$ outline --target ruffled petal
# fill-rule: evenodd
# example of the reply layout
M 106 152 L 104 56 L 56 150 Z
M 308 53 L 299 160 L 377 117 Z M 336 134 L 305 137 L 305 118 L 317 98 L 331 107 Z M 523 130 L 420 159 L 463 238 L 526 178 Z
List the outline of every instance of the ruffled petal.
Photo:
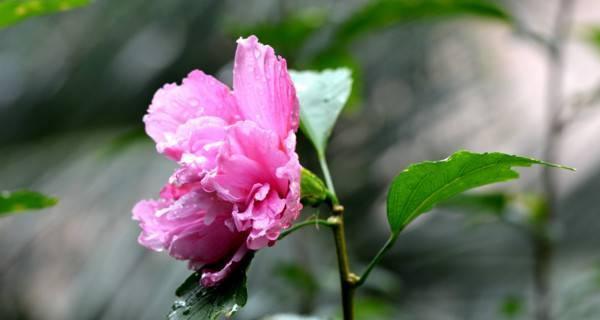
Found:
M 155 251 L 162 251 L 165 247 L 165 238 L 167 237 L 166 233 L 155 215 L 156 212 L 168 206 L 167 201 L 142 200 L 136 204 L 132 211 L 133 211 L 133 219 L 139 221 L 142 231 L 138 238 L 138 242 L 143 246 Z
M 147 114 L 144 118 L 148 135 L 154 139 L 157 144 L 158 151 L 177 161 L 181 155 L 180 150 L 167 148 L 177 144 L 177 132 L 180 126 L 191 120 L 204 116 L 211 116 L 219 118 L 229 124 L 241 119 L 236 101 L 228 87 L 212 77 L 207 75 L 200 71 L 195 70 L 184 79 L 181 85 L 168 84 L 156 92 Z
M 218 199 L 214 195 L 199 191 L 192 191 L 179 196 L 178 191 L 173 188 L 165 188 L 163 194 L 176 196 L 153 200 L 145 200 L 138 203 L 133 210 L 133 219 L 139 221 L 142 231 L 138 239 L 139 243 L 144 246 L 156 251 L 167 250 L 170 255 L 177 259 L 192 261 L 197 264 L 210 264 L 218 262 L 233 254 L 234 249 L 244 243 L 245 235 L 231 227 L 232 223 L 231 218 L 232 205 Z
M 208 225 L 193 226 L 180 232 L 174 237 L 169 247 L 169 254 L 177 259 L 184 260 L 189 260 L 190 264 L 197 265 L 214 264 L 233 254 L 232 248 L 236 248 L 244 243 L 245 235 L 229 228 L 226 222 L 229 218 L 220 214 Z
M 252 121 L 241 121 L 228 128 L 227 134 L 217 160 L 217 168 L 203 179 L 203 185 L 207 191 L 216 191 L 223 200 L 246 205 L 251 200 L 253 188 L 257 185 L 268 184 L 283 196 L 287 193 L 288 183 L 285 179 L 276 177 L 277 168 L 285 165 L 289 159 L 282 142 L 274 132 L 260 128 Z
M 245 245 L 241 245 L 238 249 L 228 262 L 219 270 L 207 269 L 203 270 L 201 278 L 201 282 L 203 286 L 208 287 L 213 286 L 221 281 L 227 277 L 230 273 L 236 269 L 239 264 L 249 251 Z
M 297 219 L 303 207 L 300 201 L 301 197 L 301 166 L 299 162 L 298 155 L 295 151 L 296 143 L 296 136 L 294 132 L 290 132 L 285 141 L 285 147 L 290 160 L 282 167 L 279 167 L 276 172 L 276 176 L 289 181 L 288 192 L 286 198 L 286 208 L 281 218 L 281 224 L 283 229 L 290 227 L 293 221 Z
M 246 243 L 249 249 L 258 250 L 274 243 L 277 239 L 282 229 L 282 217 L 286 204 L 285 198 L 281 198 L 275 190 L 270 190 L 267 184 L 256 192 L 253 200 L 248 206 L 244 212 L 239 212 L 234 211 L 234 220 L 239 230 L 251 229 L 247 238 Z M 266 196 L 260 193 L 264 190 L 266 191 Z
M 272 130 L 277 133 L 282 140 L 286 138 L 290 130 L 296 131 L 299 123 L 299 106 L 294 86 L 288 73 L 285 59 L 276 56 L 273 49 L 269 46 L 261 44 L 255 36 L 251 36 L 245 39 L 241 38 L 237 40 L 238 46 L 236 51 L 233 74 L 233 81 L 234 93 L 243 119 L 254 121 L 262 128 Z
M 257 250 L 274 243 L 277 239 L 282 229 L 289 227 L 298 216 L 302 207 L 300 203 L 300 172 L 301 168 L 295 150 L 295 135 L 291 130 L 284 141 L 280 140 L 274 132 L 260 128 L 255 123 L 247 121 L 237 123 L 229 128 L 218 158 L 216 169 L 207 175 L 201 182 L 206 191 L 215 191 L 221 199 L 234 203 L 233 218 L 237 230 L 241 232 L 248 232 L 246 244 L 249 249 Z

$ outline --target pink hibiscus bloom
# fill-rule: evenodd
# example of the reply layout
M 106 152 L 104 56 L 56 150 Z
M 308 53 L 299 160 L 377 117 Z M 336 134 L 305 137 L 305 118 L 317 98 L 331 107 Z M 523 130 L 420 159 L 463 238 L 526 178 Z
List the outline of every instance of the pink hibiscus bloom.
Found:
M 295 149 L 295 135 L 299 122 L 299 107 L 294 87 L 287 70 L 286 61 L 276 55 L 271 47 L 261 44 L 255 36 L 238 40 L 233 73 L 233 91 L 216 79 L 197 70 L 190 73 L 181 85 L 167 84 L 156 93 L 144 119 L 147 133 L 156 142 L 157 150 L 178 163 L 179 167 L 161 192 L 159 200 L 142 200 L 133 208 L 133 218 L 138 221 L 142 231 L 138 239 L 140 244 L 155 251 L 166 251 L 174 258 L 189 261 L 190 268 L 202 271 L 202 283 L 206 286 L 214 285 L 226 277 L 248 252 L 273 245 L 282 230 L 290 226 L 300 213 L 300 166 Z

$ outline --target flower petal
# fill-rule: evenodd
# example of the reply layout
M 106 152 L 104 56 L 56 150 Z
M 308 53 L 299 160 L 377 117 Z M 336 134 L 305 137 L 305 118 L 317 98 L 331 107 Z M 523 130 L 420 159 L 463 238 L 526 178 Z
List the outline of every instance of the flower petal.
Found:
M 301 166 L 299 162 L 298 156 L 295 151 L 296 143 L 296 135 L 291 131 L 285 141 L 285 145 L 289 159 L 287 163 L 282 167 L 278 168 L 276 172 L 277 177 L 288 180 L 289 181 L 288 192 L 286 198 L 286 208 L 281 218 L 281 223 L 283 228 L 287 228 L 291 226 L 292 222 L 298 218 L 303 207 L 300 201 L 301 195 Z
M 238 120 L 240 116 L 236 101 L 228 87 L 212 77 L 205 74 L 201 71 L 194 70 L 183 80 L 182 85 L 168 84 L 157 91 L 145 117 L 146 131 L 156 142 L 158 151 L 175 160 L 181 155 L 174 151 L 165 150 L 166 146 L 173 145 L 179 127 L 191 120 L 204 116 L 212 116 L 220 118 L 227 123 L 232 123 Z
M 241 245 L 238 249 L 228 262 L 219 270 L 205 269 L 202 274 L 201 278 L 201 282 L 203 286 L 208 287 L 213 286 L 221 281 L 227 277 L 239 264 L 249 251 L 245 245 Z
M 237 232 L 231 225 L 231 219 L 232 205 L 218 199 L 214 195 L 199 191 L 191 191 L 175 198 L 165 198 L 158 200 L 145 200 L 138 203 L 133 210 L 133 219 L 139 221 L 142 231 L 138 239 L 139 243 L 144 246 L 156 251 L 167 250 L 170 255 L 177 259 L 190 261 L 196 264 L 209 264 L 216 263 L 232 255 L 235 249 L 244 243 L 245 234 Z M 163 193 L 178 194 L 178 192 L 166 187 Z
M 203 181 L 206 191 L 216 191 L 222 199 L 240 204 L 245 206 L 253 195 L 251 191 L 258 185 L 268 184 L 282 195 L 287 193 L 288 183 L 285 179 L 276 177 L 277 168 L 285 165 L 289 158 L 286 152 L 282 142 L 274 132 L 260 128 L 252 121 L 241 121 L 228 128 L 227 135 L 218 158 L 216 170 L 208 174 Z
M 276 56 L 273 49 L 269 46 L 261 44 L 255 36 L 251 36 L 245 39 L 241 38 L 237 40 L 238 46 L 236 52 L 233 74 L 233 80 L 234 94 L 244 120 L 252 120 L 265 129 L 270 129 L 276 132 L 282 140 L 286 138 L 290 130 L 296 131 L 299 123 L 299 106 L 294 86 L 288 73 L 285 59 Z
M 298 216 L 302 207 L 300 203 L 300 173 L 301 169 L 295 149 L 295 135 L 291 130 L 286 140 L 282 141 L 274 132 L 260 128 L 252 121 L 241 121 L 228 128 L 227 134 L 218 159 L 216 169 L 206 175 L 201 182 L 206 191 L 215 191 L 221 199 L 234 203 L 233 218 L 237 230 L 241 232 L 249 232 L 246 243 L 248 248 L 252 250 L 257 250 L 274 243 L 277 239 L 282 229 L 289 227 Z
M 282 222 L 282 217 L 286 204 L 285 198 L 281 198 L 274 190 L 270 190 L 267 184 L 256 192 L 253 200 L 248 206 L 244 212 L 236 212 L 235 210 L 233 214 L 238 230 L 242 230 L 251 229 L 246 241 L 246 244 L 249 249 L 258 250 L 274 243 L 277 239 L 283 227 Z M 267 190 L 268 194 L 264 196 L 260 196 L 261 190 Z

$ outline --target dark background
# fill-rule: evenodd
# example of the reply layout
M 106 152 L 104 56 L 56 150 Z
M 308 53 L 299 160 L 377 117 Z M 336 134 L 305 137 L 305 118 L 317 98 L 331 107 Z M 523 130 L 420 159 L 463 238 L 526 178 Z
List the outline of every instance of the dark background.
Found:
M 184 263 L 144 249 L 135 242 L 139 229 L 129 213 L 138 199 L 154 197 L 175 166 L 156 153 L 150 139 L 143 135 L 141 119 L 155 91 L 165 83 L 180 81 L 189 71 L 197 68 L 228 81 L 237 37 L 255 33 L 289 61 L 290 67 L 299 69 L 350 66 L 355 73 L 355 91 L 332 136 L 328 156 L 339 197 L 346 207 L 352 267 L 361 271 L 389 235 L 385 215 L 385 191 L 391 179 L 411 162 L 441 159 L 459 149 L 497 151 L 541 157 L 545 136 L 545 85 L 547 69 L 544 51 L 527 33 L 550 34 L 557 1 L 490 1 L 500 11 L 423 7 L 387 21 L 381 12 L 351 21 L 369 1 L 185 1 L 97 0 L 90 6 L 60 14 L 34 18 L 0 31 L 0 189 L 30 188 L 60 197 L 60 205 L 45 211 L 0 219 L 0 319 L 163 319 L 170 309 L 174 290 L 189 274 Z M 532 252 L 526 235 L 488 215 L 436 209 L 412 223 L 358 296 L 359 319 L 530 319 L 532 310 Z M 600 192 L 600 114 L 591 104 L 566 130 L 558 145 L 558 162 L 578 168 L 577 173 L 559 172 L 560 239 L 553 277 L 557 319 L 598 319 L 600 312 L 600 213 L 595 203 Z M 331 234 L 308 227 L 258 254 L 249 274 L 249 302 L 237 318 L 254 319 L 278 313 L 301 313 L 325 316 L 338 315 L 338 280 Z M 600 3 L 591 0 L 577 2 L 573 31 L 567 45 L 564 97 L 570 104 L 600 84 L 600 53 L 585 37 L 589 27 L 600 24 Z M 522 170 L 522 180 L 485 189 L 532 193 L 541 192 L 540 169 Z M 302 163 L 318 172 L 314 154 L 304 137 L 300 137 L 299 151 Z

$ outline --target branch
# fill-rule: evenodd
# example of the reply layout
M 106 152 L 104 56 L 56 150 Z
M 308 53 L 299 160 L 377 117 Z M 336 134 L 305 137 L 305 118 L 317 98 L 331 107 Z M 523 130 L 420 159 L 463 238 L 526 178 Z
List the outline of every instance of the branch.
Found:
M 314 225 L 316 226 L 321 225 L 329 227 L 333 227 L 335 223 L 333 223 L 328 220 L 318 219 L 308 219 L 308 220 L 295 224 L 289 228 L 284 230 L 280 235 L 278 239 L 279 240 L 283 239 L 283 238 L 297 230 L 310 225 Z

